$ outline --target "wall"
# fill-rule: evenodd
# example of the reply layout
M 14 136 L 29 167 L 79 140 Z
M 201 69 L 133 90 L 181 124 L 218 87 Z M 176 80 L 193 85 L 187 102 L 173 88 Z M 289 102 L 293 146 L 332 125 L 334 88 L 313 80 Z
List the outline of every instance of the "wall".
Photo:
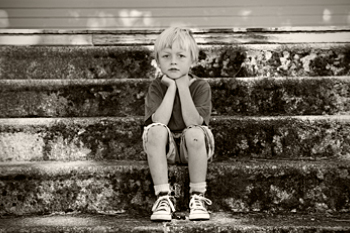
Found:
M 0 0 L 0 28 L 15 29 L 125 29 L 162 28 L 172 25 L 184 25 L 197 28 L 217 28 L 246 27 L 253 28 L 266 27 L 343 26 L 350 26 L 350 0 L 237 0 L 233 1 L 227 0 L 179 0 L 175 1 L 163 0 L 65 0 Z

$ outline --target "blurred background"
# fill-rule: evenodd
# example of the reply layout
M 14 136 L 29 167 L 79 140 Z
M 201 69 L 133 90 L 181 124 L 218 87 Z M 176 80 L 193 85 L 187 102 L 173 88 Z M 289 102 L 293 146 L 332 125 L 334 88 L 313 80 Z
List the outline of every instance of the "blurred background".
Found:
M 11 29 L 95 29 L 99 30 L 130 29 L 159 29 L 174 25 L 188 26 L 194 28 L 231 28 L 235 27 L 242 28 L 281 27 L 346 26 L 350 26 L 350 0 L 175 0 L 59 0 L 0 0 L 0 28 Z

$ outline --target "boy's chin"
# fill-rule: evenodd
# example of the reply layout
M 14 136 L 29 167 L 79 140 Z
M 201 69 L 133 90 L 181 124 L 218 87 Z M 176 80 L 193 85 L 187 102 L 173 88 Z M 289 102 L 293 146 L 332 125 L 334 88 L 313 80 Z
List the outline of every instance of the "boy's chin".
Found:
M 178 79 L 182 77 L 169 77 L 168 75 L 169 78 L 173 80 L 177 80 Z
M 172 75 L 166 74 L 168 78 L 173 79 L 171 80 L 176 80 L 181 78 L 187 75 L 188 74 L 183 74 L 179 76 L 179 75 L 174 76 L 176 75 Z

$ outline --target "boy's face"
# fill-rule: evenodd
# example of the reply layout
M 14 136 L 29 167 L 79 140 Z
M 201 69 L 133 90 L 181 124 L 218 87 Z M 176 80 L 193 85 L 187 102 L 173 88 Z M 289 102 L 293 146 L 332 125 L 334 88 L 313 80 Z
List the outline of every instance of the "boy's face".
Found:
M 191 54 L 189 50 L 185 50 L 181 49 L 176 43 L 174 44 L 173 44 L 172 48 L 166 48 L 160 51 L 159 53 L 158 64 L 163 74 L 167 75 L 170 78 L 175 80 L 184 76 L 187 75 L 192 64 L 192 59 Z

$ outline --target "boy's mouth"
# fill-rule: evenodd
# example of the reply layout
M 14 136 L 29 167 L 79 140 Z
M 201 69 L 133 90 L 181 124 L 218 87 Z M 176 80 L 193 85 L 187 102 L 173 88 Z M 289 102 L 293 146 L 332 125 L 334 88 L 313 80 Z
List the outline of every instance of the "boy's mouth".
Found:
M 170 68 L 169 71 L 175 72 L 173 71 L 178 71 L 180 69 L 174 68 Z

